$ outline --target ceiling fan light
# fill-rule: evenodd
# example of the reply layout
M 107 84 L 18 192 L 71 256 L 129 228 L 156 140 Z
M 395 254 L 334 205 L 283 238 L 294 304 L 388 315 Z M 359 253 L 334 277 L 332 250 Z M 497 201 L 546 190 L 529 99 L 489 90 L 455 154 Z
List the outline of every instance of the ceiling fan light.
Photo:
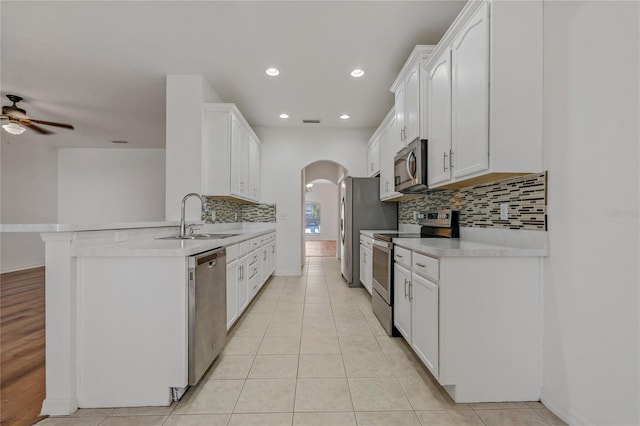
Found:
M 3 125 L 2 128 L 9 133 L 13 135 L 19 135 L 23 133 L 26 129 L 26 128 L 17 123 L 13 122 L 10 122 L 10 123 Z

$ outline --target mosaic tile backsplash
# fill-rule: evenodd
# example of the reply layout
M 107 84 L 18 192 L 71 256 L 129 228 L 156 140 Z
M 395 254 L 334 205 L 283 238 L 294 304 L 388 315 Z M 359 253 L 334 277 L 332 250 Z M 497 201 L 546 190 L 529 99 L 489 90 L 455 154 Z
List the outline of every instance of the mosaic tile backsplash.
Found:
M 399 202 L 399 224 L 419 224 L 414 218 L 414 212 L 450 208 L 460 210 L 460 226 L 469 227 L 539 230 L 546 230 L 546 195 L 547 177 L 546 173 L 528 175 L 493 183 L 480 185 L 469 188 L 450 190 L 434 190 L 418 198 Z M 500 220 L 500 203 L 509 203 L 509 220 Z
M 206 202 L 208 209 L 207 213 L 203 212 L 202 219 L 205 223 L 228 223 L 251 222 L 256 222 L 261 223 L 268 222 L 272 223 L 276 221 L 276 206 L 268 204 L 244 204 L 214 197 L 206 197 Z M 212 221 L 212 212 L 215 212 L 216 218 Z

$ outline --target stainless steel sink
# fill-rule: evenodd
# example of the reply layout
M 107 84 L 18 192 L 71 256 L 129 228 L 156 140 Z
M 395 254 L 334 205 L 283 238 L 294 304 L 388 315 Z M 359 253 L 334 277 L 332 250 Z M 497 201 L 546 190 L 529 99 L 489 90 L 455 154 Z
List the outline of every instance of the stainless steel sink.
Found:
M 190 234 L 192 235 L 182 236 L 177 235 L 175 236 L 156 238 L 159 239 L 185 240 L 208 240 L 228 238 L 233 237 L 240 234 Z

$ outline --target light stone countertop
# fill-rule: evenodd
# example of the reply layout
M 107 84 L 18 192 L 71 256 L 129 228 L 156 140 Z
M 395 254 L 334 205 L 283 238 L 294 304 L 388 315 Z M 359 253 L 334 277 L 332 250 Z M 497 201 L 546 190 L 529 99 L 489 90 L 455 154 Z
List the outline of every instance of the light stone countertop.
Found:
M 165 239 L 146 239 L 114 243 L 88 247 L 76 248 L 72 253 L 78 257 L 186 257 L 220 247 L 228 246 L 276 231 L 274 226 L 261 229 L 253 229 L 239 228 L 207 233 L 214 234 L 239 234 L 235 236 L 221 239 L 189 240 Z
M 360 230 L 360 233 L 366 236 L 373 238 L 373 234 L 376 233 L 395 233 L 400 232 L 396 229 L 388 230 L 389 229 L 385 230 Z
M 463 257 L 544 257 L 549 255 L 549 250 L 545 247 L 519 247 L 486 243 L 486 242 L 473 241 L 457 239 L 437 238 L 394 238 L 393 243 L 401 247 L 426 255 L 440 257 L 454 256 Z
M 157 222 L 132 222 L 110 223 L 80 224 L 0 224 L 0 232 L 9 232 L 13 233 L 22 232 L 32 232 L 36 233 L 53 232 L 74 232 L 128 229 L 163 227 L 179 226 L 180 221 L 159 221 Z

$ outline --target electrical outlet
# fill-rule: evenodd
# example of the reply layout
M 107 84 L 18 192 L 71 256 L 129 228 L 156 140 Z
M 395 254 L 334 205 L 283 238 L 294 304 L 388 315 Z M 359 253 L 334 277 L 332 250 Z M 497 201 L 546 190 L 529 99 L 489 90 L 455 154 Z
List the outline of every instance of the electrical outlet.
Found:
M 413 213 L 413 220 L 417 220 L 418 218 L 418 213 L 419 212 L 415 211 Z
M 116 232 L 115 237 L 115 242 L 121 242 L 126 241 L 128 240 L 128 236 L 127 232 Z
M 234 213 L 234 220 L 237 221 L 238 217 L 238 213 Z
M 500 219 L 503 220 L 508 220 L 509 218 L 509 203 L 501 203 L 500 206 Z
M 211 220 L 214 221 L 216 220 L 216 213 L 217 212 L 213 211 L 211 213 Z

